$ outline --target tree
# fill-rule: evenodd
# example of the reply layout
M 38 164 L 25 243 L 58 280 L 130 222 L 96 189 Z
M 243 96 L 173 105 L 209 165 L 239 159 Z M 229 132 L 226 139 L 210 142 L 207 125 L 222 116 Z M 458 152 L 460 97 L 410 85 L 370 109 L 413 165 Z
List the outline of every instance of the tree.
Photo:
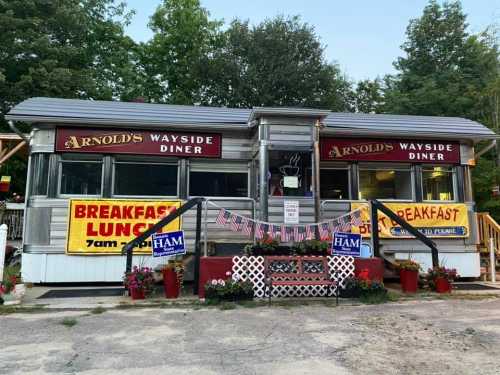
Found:
M 407 29 L 407 40 L 402 47 L 406 55 L 399 58 L 395 64 L 398 74 L 384 78 L 384 100 L 383 111 L 393 113 L 446 116 L 459 116 L 482 122 L 498 131 L 499 94 L 500 88 L 498 84 L 500 68 L 498 45 L 498 38 L 489 30 L 476 35 L 470 35 L 467 31 L 466 17 L 459 2 L 445 3 L 441 6 L 435 1 L 430 1 L 420 18 L 411 21 Z M 476 200 L 478 209 L 491 210 L 500 220 L 500 204 L 496 199 L 492 199 L 492 187 L 500 182 L 499 169 L 487 154 L 481 158 L 473 173 Z
M 235 107 L 270 106 L 301 106 L 332 109 L 342 111 L 350 109 L 351 87 L 349 82 L 341 73 L 337 65 L 327 63 L 324 58 L 324 50 L 313 28 L 305 23 L 301 23 L 298 17 L 287 18 L 277 17 L 265 21 L 254 27 L 250 26 L 248 21 L 234 20 L 223 35 L 223 47 L 216 50 L 214 57 L 210 62 L 210 81 L 205 99 L 207 104 Z
M 0 131 L 10 131 L 4 120 L 4 116 L 12 106 L 27 98 L 35 96 L 45 96 L 69 98 L 119 99 L 128 87 L 127 80 L 134 68 L 129 59 L 128 51 L 133 50 L 134 44 L 132 40 L 124 35 L 123 27 L 129 17 L 123 4 L 115 4 L 114 0 L 10 0 L 0 2 Z M 13 175 L 14 184 L 26 179 L 25 160 L 11 160 L 12 165 L 6 165 L 4 169 Z
M 430 1 L 420 18 L 412 20 L 407 29 L 407 40 L 402 47 L 407 56 L 398 58 L 395 64 L 398 74 L 386 79 L 387 87 L 384 93 L 385 99 L 384 111 L 388 112 L 421 115 L 456 116 L 479 119 L 482 105 L 478 99 L 488 84 L 498 76 L 499 64 L 497 46 L 491 44 L 485 35 L 468 35 L 466 17 L 459 2 L 445 3 L 441 6 L 435 1 Z
M 207 10 L 201 7 L 199 0 L 165 0 L 153 15 L 149 25 L 154 32 L 152 40 L 143 45 L 144 51 L 142 62 L 145 74 L 148 78 L 145 95 L 150 101 L 177 104 L 192 104 L 201 102 L 207 79 L 207 70 L 210 58 L 220 41 L 219 27 L 223 24 L 219 21 L 209 20 L 209 14 Z
M 380 79 L 376 78 L 375 80 L 363 80 L 358 82 L 355 89 L 354 96 L 354 107 L 357 112 L 370 113 L 378 113 L 381 109 L 384 100 L 382 90 L 382 84 Z

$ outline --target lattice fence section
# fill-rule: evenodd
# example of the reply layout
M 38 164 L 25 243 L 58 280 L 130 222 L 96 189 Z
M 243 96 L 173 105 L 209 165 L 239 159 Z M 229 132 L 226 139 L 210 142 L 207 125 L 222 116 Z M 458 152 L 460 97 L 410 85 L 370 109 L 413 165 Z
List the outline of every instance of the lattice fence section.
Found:
M 264 267 L 264 257 L 260 256 L 237 256 L 233 258 L 232 273 L 234 278 L 245 280 L 249 280 L 253 283 L 255 297 L 260 298 L 266 297 L 265 292 Z M 273 286 L 273 297 L 288 297 L 319 296 L 334 295 L 336 292 L 336 288 L 329 288 L 325 286 L 315 285 L 305 285 L 303 286 Z M 328 266 L 333 279 L 334 270 L 338 270 L 338 283 L 343 287 L 345 283 L 345 279 L 354 275 L 354 258 L 346 256 L 328 256 Z

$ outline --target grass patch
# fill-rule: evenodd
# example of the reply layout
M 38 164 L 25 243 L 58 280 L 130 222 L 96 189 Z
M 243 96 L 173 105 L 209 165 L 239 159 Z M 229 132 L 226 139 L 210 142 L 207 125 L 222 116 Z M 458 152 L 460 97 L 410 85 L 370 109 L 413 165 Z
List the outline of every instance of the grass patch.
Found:
M 6 306 L 0 305 L 0 315 L 6 315 L 18 313 L 37 313 L 47 311 L 47 309 L 45 309 L 45 305 L 33 306 L 29 307 L 17 306 Z
M 71 318 L 67 317 L 68 318 L 64 318 L 60 323 L 60 324 L 65 326 L 69 328 L 70 328 L 76 325 L 78 322 L 75 318 Z
M 102 307 L 103 306 L 98 306 L 91 310 L 91 314 L 101 314 L 107 311 L 106 308 Z
M 237 305 L 236 303 L 232 302 L 223 302 L 219 304 L 218 307 L 221 310 L 232 310 L 236 309 Z

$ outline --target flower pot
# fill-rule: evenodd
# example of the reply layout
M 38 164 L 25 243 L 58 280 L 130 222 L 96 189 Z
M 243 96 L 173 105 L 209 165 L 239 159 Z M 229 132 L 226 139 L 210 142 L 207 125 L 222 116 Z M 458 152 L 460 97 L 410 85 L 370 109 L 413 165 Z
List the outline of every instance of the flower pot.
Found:
M 165 297 L 170 299 L 173 298 L 178 298 L 180 291 L 180 287 L 176 272 L 173 268 L 168 268 L 163 270 L 163 283 L 164 287 Z
M 131 287 L 130 286 L 129 291 L 130 295 L 133 300 L 140 300 L 145 299 L 145 291 L 143 288 Z
M 401 269 L 400 272 L 400 280 L 402 291 L 406 293 L 416 293 L 418 288 L 418 271 L 416 271 Z
M 435 284 L 436 292 L 439 293 L 451 293 L 452 289 L 452 286 L 450 281 L 446 278 L 442 277 L 439 277 L 435 279 Z

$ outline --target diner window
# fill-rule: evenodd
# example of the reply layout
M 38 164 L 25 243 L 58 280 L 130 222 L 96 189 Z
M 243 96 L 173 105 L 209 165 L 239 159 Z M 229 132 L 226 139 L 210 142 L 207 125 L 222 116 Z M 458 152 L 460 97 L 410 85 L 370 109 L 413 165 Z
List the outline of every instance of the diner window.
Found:
M 452 201 L 455 199 L 454 188 L 454 168 L 446 166 L 424 166 L 422 169 L 422 178 L 423 200 L 428 201 Z
M 248 197 L 248 172 L 235 172 L 223 171 L 219 172 L 207 171 L 201 171 L 191 170 L 189 177 L 189 196 L 196 196 L 223 197 Z
M 94 160 L 63 160 L 60 164 L 60 184 L 59 193 L 65 195 L 101 195 L 102 177 L 102 162 Z
M 349 173 L 348 169 L 333 168 L 331 169 L 320 169 L 320 195 L 322 199 L 336 199 L 343 200 L 350 199 L 349 188 Z
M 177 190 L 178 168 L 176 164 L 135 163 L 125 162 L 116 162 L 114 166 L 114 187 L 113 194 L 125 196 L 177 196 Z
M 290 196 L 312 196 L 310 172 L 307 171 L 311 169 L 311 152 L 294 152 L 273 150 L 269 152 L 269 194 L 271 197 Z
M 410 167 L 378 167 L 362 166 L 359 170 L 359 199 L 364 199 L 368 200 L 373 199 L 402 200 L 409 200 L 413 199 L 413 192 L 412 173 Z

